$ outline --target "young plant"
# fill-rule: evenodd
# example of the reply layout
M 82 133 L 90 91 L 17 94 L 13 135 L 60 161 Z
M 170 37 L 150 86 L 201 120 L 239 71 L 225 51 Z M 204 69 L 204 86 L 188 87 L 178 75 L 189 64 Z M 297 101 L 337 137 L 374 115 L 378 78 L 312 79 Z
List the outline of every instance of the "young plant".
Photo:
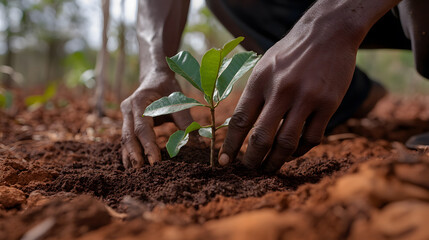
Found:
M 25 103 L 28 108 L 33 110 L 39 108 L 39 107 L 44 105 L 50 101 L 56 95 L 57 91 L 57 85 L 54 83 L 50 83 L 42 95 L 34 95 L 30 96 L 25 99 Z
M 5 90 L 0 87 L 0 109 L 8 109 L 12 106 L 13 100 L 13 93 L 9 91 Z
M 166 58 L 169 67 L 175 72 L 183 77 L 204 95 L 204 99 L 208 104 L 204 104 L 194 99 L 186 97 L 182 92 L 175 92 L 154 102 L 147 107 L 143 115 L 154 117 L 173 113 L 197 106 L 202 106 L 210 109 L 211 119 L 211 124 L 207 126 L 202 126 L 196 122 L 191 123 L 185 130 L 179 130 L 172 134 L 167 143 L 166 147 L 170 157 L 175 157 L 181 149 L 188 141 L 190 132 L 197 131 L 200 135 L 211 139 L 211 144 L 210 165 L 214 166 L 215 153 L 214 148 L 215 140 L 215 131 L 228 125 L 230 117 L 221 126 L 216 126 L 215 117 L 215 110 L 219 103 L 223 100 L 230 94 L 234 84 L 249 70 L 254 67 L 260 57 L 255 52 L 244 52 L 236 54 L 231 58 L 225 58 L 245 38 L 239 37 L 227 43 L 220 49 L 213 48 L 206 52 L 201 61 L 201 67 L 195 58 L 187 51 L 183 51 L 170 58 Z

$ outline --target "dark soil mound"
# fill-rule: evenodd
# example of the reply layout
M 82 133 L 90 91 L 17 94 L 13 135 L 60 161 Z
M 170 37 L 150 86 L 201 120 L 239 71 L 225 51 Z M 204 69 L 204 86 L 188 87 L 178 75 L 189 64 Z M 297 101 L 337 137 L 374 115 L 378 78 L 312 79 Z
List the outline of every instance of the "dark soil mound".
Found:
M 218 195 L 235 198 L 258 197 L 270 192 L 292 190 L 305 183 L 313 183 L 325 176 L 347 168 L 350 164 L 347 160 L 313 159 L 311 164 L 303 163 L 294 168 L 287 168 L 287 172 L 279 173 L 275 175 L 266 175 L 245 169 L 238 161 L 228 167 L 224 168 L 216 167 L 212 169 L 209 165 L 209 150 L 185 147 L 176 158 L 170 159 L 167 154 L 163 151 L 163 161 L 152 167 L 147 165 L 140 169 L 124 169 L 121 163 L 120 144 L 108 144 L 104 143 L 88 144 L 70 141 L 57 142 L 49 148 L 51 161 L 58 161 L 58 163 L 50 162 L 50 171 L 57 171 L 58 175 L 52 182 L 28 186 L 24 190 L 28 193 L 34 190 L 43 190 L 53 194 L 63 191 L 75 193 L 88 193 L 101 198 L 112 207 L 118 207 L 124 196 L 128 195 L 141 201 L 150 209 L 159 204 L 182 203 L 186 206 L 198 207 L 206 204 Z

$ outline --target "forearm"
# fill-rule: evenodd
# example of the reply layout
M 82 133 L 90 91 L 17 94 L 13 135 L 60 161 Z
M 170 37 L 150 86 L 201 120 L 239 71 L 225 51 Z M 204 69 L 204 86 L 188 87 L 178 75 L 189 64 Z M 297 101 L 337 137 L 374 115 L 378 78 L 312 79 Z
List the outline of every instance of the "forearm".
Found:
M 182 33 L 186 22 L 189 5 L 189 0 L 139 0 L 139 6 L 137 33 L 139 44 L 140 66 L 140 79 L 143 80 L 146 74 L 151 71 L 164 71 L 169 70 L 165 60 L 165 57 L 174 55 L 177 51 L 180 43 Z
M 347 41 L 353 45 L 357 49 L 373 25 L 384 15 L 391 9 L 398 4 L 402 0 L 318 0 L 307 12 L 298 23 L 304 29 L 311 32 L 317 28 L 316 32 L 323 33 L 326 37 L 331 38 L 335 35 L 337 39 Z

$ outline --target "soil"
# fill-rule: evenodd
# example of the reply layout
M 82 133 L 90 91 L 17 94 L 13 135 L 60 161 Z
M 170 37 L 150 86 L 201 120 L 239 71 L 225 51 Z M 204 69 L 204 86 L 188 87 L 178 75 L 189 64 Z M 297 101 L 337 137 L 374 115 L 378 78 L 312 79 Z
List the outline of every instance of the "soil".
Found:
M 14 110 L 0 111 L 0 239 L 363 239 L 429 239 L 426 224 L 429 218 L 429 154 L 424 151 L 413 151 L 405 149 L 402 143 L 412 135 L 429 130 L 429 97 L 408 98 L 389 96 L 382 101 L 367 118 L 351 120 L 339 127 L 318 146 L 305 155 L 285 164 L 277 174 L 269 175 L 247 170 L 237 161 L 225 168 L 208 166 L 209 149 L 185 146 L 178 156 L 172 159 L 162 150 L 163 161 L 151 167 L 147 165 L 139 169 L 124 169 L 120 153 L 121 115 L 117 109 L 109 109 L 102 119 L 91 114 L 87 96 L 62 96 L 43 108 L 28 110 L 19 102 Z M 155 128 L 158 144 L 163 147 L 169 135 L 176 130 L 173 124 L 166 124 Z M 238 98 L 237 94 L 221 106 L 217 121 L 221 122 L 230 115 Z M 192 114 L 198 122 L 208 121 L 208 115 L 196 109 Z M 217 147 L 221 144 L 226 131 L 221 131 L 218 137 Z

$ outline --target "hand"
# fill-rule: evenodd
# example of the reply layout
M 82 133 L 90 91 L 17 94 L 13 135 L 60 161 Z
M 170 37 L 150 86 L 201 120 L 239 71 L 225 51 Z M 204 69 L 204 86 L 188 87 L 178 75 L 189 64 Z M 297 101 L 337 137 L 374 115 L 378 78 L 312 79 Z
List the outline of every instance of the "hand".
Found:
M 329 29 L 320 29 L 303 24 L 297 24 L 288 35 L 268 50 L 256 66 L 251 76 L 230 122 L 227 136 L 220 152 L 219 163 L 225 165 L 235 158 L 245 138 L 254 124 L 254 130 L 250 136 L 248 148 L 242 161 L 245 166 L 254 169 L 260 169 L 271 172 L 278 170 L 285 162 L 302 155 L 321 142 L 327 123 L 340 104 L 350 84 L 355 66 L 356 53 L 358 44 L 342 37 L 340 33 L 329 35 Z
M 143 151 L 151 165 L 161 160 L 160 150 L 156 142 L 156 136 L 153 129 L 154 125 L 158 125 L 167 122 L 175 122 L 176 126 L 181 129 L 185 129 L 193 121 L 189 111 L 181 111 L 170 116 L 154 118 L 142 116 L 146 107 L 154 101 L 173 92 L 181 91 L 180 87 L 174 77 L 174 73 L 158 72 L 150 72 L 145 78 L 138 89 L 129 97 L 121 103 L 121 110 L 123 115 L 122 138 L 122 160 L 125 168 L 134 167 L 138 168 L 144 165 Z

